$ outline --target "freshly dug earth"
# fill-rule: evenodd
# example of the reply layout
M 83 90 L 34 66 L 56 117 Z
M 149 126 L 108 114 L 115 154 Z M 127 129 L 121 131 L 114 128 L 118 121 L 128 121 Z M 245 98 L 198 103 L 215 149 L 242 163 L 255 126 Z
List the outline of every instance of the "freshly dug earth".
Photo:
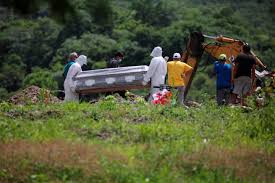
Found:
M 10 102 L 17 105 L 23 105 L 31 103 L 35 104 L 36 103 L 40 102 L 48 104 L 49 103 L 58 103 L 62 101 L 58 99 L 58 98 L 52 95 L 49 90 L 38 88 L 40 87 L 35 86 L 31 86 L 17 93 L 9 99 L 9 103 Z

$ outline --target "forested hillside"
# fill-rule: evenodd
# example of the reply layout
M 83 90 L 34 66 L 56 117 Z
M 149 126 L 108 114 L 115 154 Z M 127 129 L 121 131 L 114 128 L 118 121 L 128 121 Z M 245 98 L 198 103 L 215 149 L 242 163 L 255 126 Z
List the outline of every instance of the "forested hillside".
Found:
M 274 131 L 275 133 L 274 99 L 264 108 L 247 110 L 239 108 L 222 107 L 218 106 L 212 101 L 206 102 L 200 107 L 186 109 L 181 106 L 153 106 L 142 100 L 122 100 L 113 96 L 109 96 L 94 104 L 86 103 L 66 103 L 46 105 L 42 100 L 34 105 L 15 105 L 4 102 L 0 104 L 0 182 L 7 183 L 62 183 L 74 182 L 89 183 L 131 183 L 135 182 L 148 183 L 236 183 L 271 183 L 275 181 L 274 169 L 275 163 Z
M 62 87 L 62 70 L 67 58 L 68 53 L 75 51 L 88 56 L 88 65 L 86 69 L 104 68 L 108 59 L 117 51 L 125 52 L 125 58 L 123 62 L 124 66 L 149 64 L 150 59 L 149 55 L 153 47 L 158 45 L 163 48 L 164 54 L 171 57 L 174 52 L 184 52 L 188 36 L 191 31 L 197 30 L 209 35 L 223 35 L 243 40 L 249 43 L 255 52 L 270 69 L 275 68 L 275 42 L 274 3 L 270 0 L 235 1 L 175 0 L 141 0 L 137 1 L 115 0 L 75 0 L 69 1 L 63 0 L 58 2 L 41 0 L 29 1 L 18 1 L 3 1 L 0 10 L 0 98 L 5 99 L 15 91 L 32 84 L 55 90 Z M 214 82 L 211 78 L 212 67 L 200 71 L 195 79 L 193 87 L 194 91 L 193 95 L 204 93 L 213 94 L 214 90 Z

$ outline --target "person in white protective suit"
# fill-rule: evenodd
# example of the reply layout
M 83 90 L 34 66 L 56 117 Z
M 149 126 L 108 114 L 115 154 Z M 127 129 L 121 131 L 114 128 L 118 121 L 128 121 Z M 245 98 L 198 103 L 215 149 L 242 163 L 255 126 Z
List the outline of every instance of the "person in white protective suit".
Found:
M 71 65 L 71 66 L 68 71 L 66 78 L 64 82 L 65 97 L 64 101 L 79 101 L 79 94 L 75 92 L 76 86 L 76 84 L 74 80 L 73 79 L 78 73 L 82 72 L 82 68 L 81 67 L 85 64 L 86 66 L 87 62 L 87 57 L 84 55 L 80 55 L 75 61 L 75 63 Z
M 166 84 L 165 83 L 165 77 L 167 73 L 167 65 L 166 61 L 162 56 L 162 48 L 158 46 L 154 48 L 150 55 L 151 56 L 153 57 L 150 63 L 149 68 L 147 72 L 144 77 L 143 85 L 146 85 L 151 79 L 151 88 L 149 100 L 151 102 L 153 99 L 153 94 L 154 94 L 160 91 L 160 85 Z

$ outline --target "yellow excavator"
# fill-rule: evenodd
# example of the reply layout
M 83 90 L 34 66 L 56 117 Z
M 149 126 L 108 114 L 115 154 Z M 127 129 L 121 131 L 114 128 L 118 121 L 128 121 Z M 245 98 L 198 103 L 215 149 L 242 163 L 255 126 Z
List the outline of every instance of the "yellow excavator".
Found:
M 227 58 L 226 62 L 232 64 L 232 61 L 236 58 L 238 54 L 242 52 L 242 48 L 246 43 L 245 42 L 240 40 L 222 36 L 211 36 L 205 35 L 200 32 L 192 32 L 189 37 L 189 40 L 186 46 L 186 51 L 183 52 L 182 61 L 193 67 L 193 71 L 191 75 L 187 80 L 188 80 L 186 88 L 185 95 L 187 95 L 189 89 L 198 67 L 199 63 L 200 60 L 204 52 L 208 53 L 209 54 L 213 57 L 217 59 L 218 58 L 220 54 L 226 54 Z M 255 56 L 256 60 L 256 64 L 263 69 L 266 69 L 266 67 L 260 59 L 251 51 L 251 54 Z M 213 41 L 209 43 L 205 43 L 205 39 L 209 39 Z M 233 73 L 232 75 L 233 78 Z M 233 72 L 233 68 L 232 71 Z

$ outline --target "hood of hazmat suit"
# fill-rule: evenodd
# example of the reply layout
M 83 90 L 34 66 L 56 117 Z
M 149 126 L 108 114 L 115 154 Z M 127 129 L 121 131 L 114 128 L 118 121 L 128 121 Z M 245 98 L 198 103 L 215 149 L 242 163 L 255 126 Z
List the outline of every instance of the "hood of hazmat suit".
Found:
M 81 55 L 74 61 L 77 62 L 82 68 L 83 65 L 87 65 L 87 56 L 83 55 Z
M 75 61 L 75 63 L 71 65 L 71 66 L 68 71 L 67 76 L 64 82 L 65 98 L 64 100 L 67 101 L 79 101 L 79 94 L 75 92 L 76 84 L 74 80 L 74 78 L 78 73 L 82 72 L 82 71 L 81 67 L 85 64 L 87 64 L 87 57 L 84 55 L 80 55 Z
M 162 56 L 162 48 L 158 46 L 154 48 L 150 55 L 150 56 L 154 57 L 158 57 Z

